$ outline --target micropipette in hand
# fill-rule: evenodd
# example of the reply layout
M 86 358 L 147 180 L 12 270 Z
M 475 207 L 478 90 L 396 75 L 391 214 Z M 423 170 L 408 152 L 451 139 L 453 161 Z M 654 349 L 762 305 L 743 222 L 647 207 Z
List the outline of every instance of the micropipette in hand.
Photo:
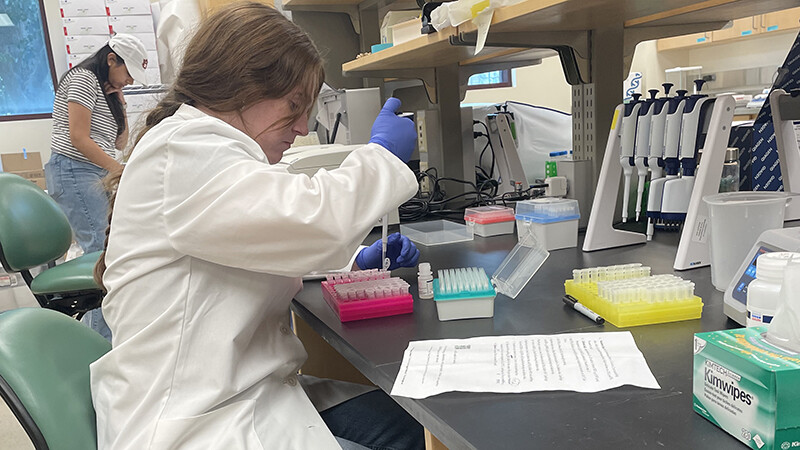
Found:
M 382 252 L 383 270 L 388 271 L 391 263 L 390 259 L 387 256 L 388 230 L 388 213 L 381 218 L 382 240 Z

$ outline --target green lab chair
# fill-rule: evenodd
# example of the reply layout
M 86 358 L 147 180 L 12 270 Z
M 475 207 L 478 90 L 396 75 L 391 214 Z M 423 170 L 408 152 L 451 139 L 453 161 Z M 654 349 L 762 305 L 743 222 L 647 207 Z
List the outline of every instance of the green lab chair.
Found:
M 23 308 L 0 313 L 0 394 L 19 421 L 37 450 L 87 450 L 96 449 L 96 420 L 91 397 L 89 365 L 111 349 L 110 343 L 88 327 L 58 312 L 39 308 Z
M 86 311 L 99 307 L 102 300 L 103 293 L 93 278 L 93 268 L 101 252 L 91 253 L 55 266 L 53 261 L 65 254 L 71 244 L 72 232 L 66 216 L 55 201 L 33 183 L 17 175 L 0 172 L 0 262 L 8 273 L 20 273 L 41 306 L 61 312 L 79 319 Z M 35 277 L 31 276 L 30 269 L 47 264 L 49 268 Z

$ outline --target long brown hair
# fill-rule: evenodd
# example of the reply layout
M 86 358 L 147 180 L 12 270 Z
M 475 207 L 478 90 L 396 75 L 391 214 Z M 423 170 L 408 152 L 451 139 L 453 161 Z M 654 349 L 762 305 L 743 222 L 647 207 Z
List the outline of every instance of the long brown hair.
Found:
M 305 105 L 274 125 L 278 128 L 288 126 L 309 112 L 324 80 L 322 60 L 316 48 L 306 33 L 276 10 L 266 5 L 252 2 L 241 2 L 224 6 L 202 22 L 186 48 L 181 69 L 166 95 L 147 116 L 143 126 L 136 136 L 133 150 L 145 133 L 166 118 L 172 116 L 183 103 L 203 107 L 219 113 L 239 112 L 262 100 L 282 98 L 298 88 Z M 105 180 L 106 186 L 112 193 L 112 211 L 121 172 L 111 173 Z M 97 283 L 103 287 L 102 277 L 106 267 L 104 250 L 95 267 L 94 276 Z M 110 230 L 111 212 L 109 212 L 109 228 L 106 233 L 106 248 Z

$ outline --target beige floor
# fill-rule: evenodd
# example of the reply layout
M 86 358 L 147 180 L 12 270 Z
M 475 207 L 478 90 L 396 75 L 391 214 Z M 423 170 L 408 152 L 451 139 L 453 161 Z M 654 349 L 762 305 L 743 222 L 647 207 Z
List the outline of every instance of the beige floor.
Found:
M 0 400 L 0 448 L 11 450 L 33 450 L 34 447 L 17 420 L 4 401 Z M 29 306 L 36 307 L 37 305 L 34 299 L 25 286 L 10 288 L 4 287 L 0 289 L 0 312 L 16 308 Z

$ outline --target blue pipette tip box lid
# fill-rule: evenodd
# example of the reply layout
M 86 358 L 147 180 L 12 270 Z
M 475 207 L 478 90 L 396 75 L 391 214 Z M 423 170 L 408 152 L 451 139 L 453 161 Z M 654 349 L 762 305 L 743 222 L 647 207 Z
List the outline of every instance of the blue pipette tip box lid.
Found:
M 491 277 L 496 291 L 513 299 L 517 296 L 548 258 L 549 254 L 543 242 L 533 233 L 527 233 L 511 251 Z
M 540 223 L 551 223 L 579 219 L 580 215 L 578 201 L 574 199 L 554 198 L 543 198 L 517 202 L 516 209 L 516 219 L 521 220 L 525 220 Z

